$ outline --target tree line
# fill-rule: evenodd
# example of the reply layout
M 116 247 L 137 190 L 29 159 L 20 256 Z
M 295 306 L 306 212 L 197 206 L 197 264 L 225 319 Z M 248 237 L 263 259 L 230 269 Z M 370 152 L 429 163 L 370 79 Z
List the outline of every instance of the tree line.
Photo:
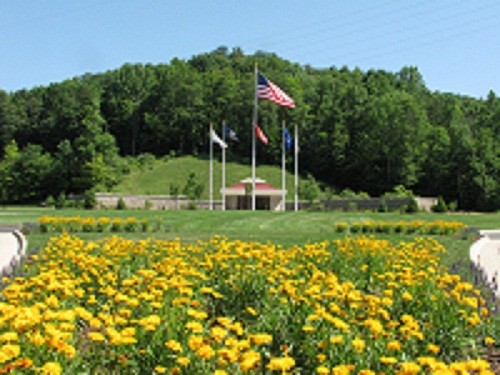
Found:
M 315 68 L 286 61 L 273 53 L 261 52 L 246 56 L 239 48 L 221 47 L 211 52 L 197 55 L 187 60 L 174 59 L 168 64 L 126 64 L 118 69 L 97 74 L 88 74 L 45 86 L 11 92 L 0 91 L 0 203 L 36 202 L 59 194 L 79 194 L 91 190 L 110 190 L 130 168 L 131 163 L 141 155 L 207 155 L 209 122 L 219 131 L 223 119 L 236 132 L 240 141 L 231 145 L 229 158 L 250 164 L 254 86 L 254 65 L 295 100 L 296 109 L 285 109 L 265 101 L 259 101 L 259 124 L 270 140 L 269 146 L 258 145 L 258 164 L 281 164 L 281 122 L 285 120 L 288 127 L 299 126 L 301 174 L 310 174 L 324 186 L 340 191 L 346 189 L 365 192 L 374 197 L 402 185 L 421 196 L 442 196 L 447 201 L 455 201 L 459 209 L 492 211 L 500 209 L 500 101 L 492 90 L 484 99 L 430 91 L 417 67 L 404 67 L 396 73 L 379 70 L 363 71 L 346 67 Z M 288 165 L 292 168 L 290 153 Z

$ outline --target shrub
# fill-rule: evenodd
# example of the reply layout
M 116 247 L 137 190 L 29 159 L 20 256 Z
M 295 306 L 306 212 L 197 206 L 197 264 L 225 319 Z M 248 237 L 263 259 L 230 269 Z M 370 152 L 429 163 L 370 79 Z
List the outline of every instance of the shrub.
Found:
M 325 211 L 325 206 L 318 202 L 313 202 L 315 203 L 310 204 L 306 211 L 311 212 L 321 212 Z
M 66 196 L 63 191 L 58 196 L 56 200 L 54 205 L 56 209 L 61 209 L 65 207 L 66 205 Z
M 147 210 L 151 210 L 151 209 L 153 205 L 151 201 L 147 200 L 146 200 L 144 204 L 144 209 Z
M 117 210 L 123 210 L 127 208 L 124 200 L 121 196 L 118 200 L 116 207 Z
M 437 213 L 442 213 L 447 212 L 447 208 L 446 204 L 444 200 L 441 196 L 439 196 L 436 204 L 431 207 L 431 211 Z
M 414 198 L 411 198 L 409 202 L 405 207 L 404 212 L 407 213 L 417 213 L 419 210 L 418 204 Z
M 46 198 L 45 203 L 44 201 L 46 207 L 54 207 L 56 202 L 53 196 L 51 195 L 50 195 Z
M 383 199 L 381 199 L 380 203 L 377 209 L 378 212 L 388 212 L 389 210 L 385 200 Z
M 96 207 L 97 203 L 95 192 L 91 189 L 89 190 L 87 190 L 84 194 L 84 201 L 83 205 L 85 209 L 92 209 Z
M 352 212 L 353 211 L 357 211 L 358 209 L 358 204 L 356 202 L 352 201 L 348 203 L 348 207 L 347 210 Z

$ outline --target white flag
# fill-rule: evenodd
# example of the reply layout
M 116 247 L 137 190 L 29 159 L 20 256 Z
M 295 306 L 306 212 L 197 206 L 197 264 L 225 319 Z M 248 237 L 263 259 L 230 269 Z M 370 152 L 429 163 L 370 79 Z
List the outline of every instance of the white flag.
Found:
M 210 129 L 210 137 L 211 141 L 216 143 L 219 144 L 220 147 L 225 149 L 226 148 L 228 147 L 226 143 L 217 135 L 213 129 Z

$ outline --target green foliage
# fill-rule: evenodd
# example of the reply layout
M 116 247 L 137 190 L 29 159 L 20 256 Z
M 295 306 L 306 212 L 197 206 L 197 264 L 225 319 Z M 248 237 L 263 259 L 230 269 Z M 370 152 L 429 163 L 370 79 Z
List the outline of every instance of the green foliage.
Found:
M 319 186 L 314 177 L 312 174 L 308 174 L 306 181 L 300 186 L 299 193 L 299 197 L 306 200 L 312 205 L 312 203 L 318 199 L 320 192 Z
M 500 118 L 500 99 L 492 92 L 483 100 L 458 95 L 437 93 L 428 90 L 417 67 L 407 66 L 396 72 L 331 67 L 327 69 L 301 66 L 282 59 L 272 53 L 259 52 L 247 56 L 238 48 L 230 50 L 225 47 L 184 60 L 174 59 L 168 64 L 126 64 L 115 70 L 12 93 L 0 92 L 0 202 L 21 202 L 40 201 L 49 195 L 80 194 L 90 189 L 112 191 L 130 171 L 132 181 L 138 169 L 146 174 L 156 169 L 159 158 L 168 156 L 172 162 L 175 156 L 199 155 L 202 160 L 208 150 L 207 123 L 219 124 L 225 118 L 241 141 L 230 145 L 227 160 L 248 165 L 251 134 L 248 130 L 249 99 L 253 94 L 253 65 L 257 60 L 261 69 L 297 101 L 295 111 L 281 111 L 275 104 L 263 101 L 259 108 L 259 119 L 268 131 L 270 146 L 258 156 L 258 165 L 279 165 L 281 155 L 279 123 L 299 124 L 301 174 L 310 174 L 324 186 L 334 186 L 338 190 L 364 191 L 371 196 L 379 196 L 404 186 L 420 196 L 442 196 L 447 201 L 457 201 L 457 209 L 500 210 L 500 169 L 498 125 Z M 191 169 L 178 171 L 183 185 Z M 259 176 L 278 186 L 280 181 L 272 182 L 272 176 L 263 176 L 259 166 Z M 206 172 L 196 172 L 201 181 L 207 181 Z M 236 182 L 249 176 L 247 172 L 234 178 Z M 293 161 L 291 153 L 287 158 L 287 166 Z M 162 184 L 151 176 L 154 186 Z M 10 143 L 14 139 L 17 151 Z
M 45 203 L 44 201 L 46 207 L 54 207 L 56 202 L 56 201 L 52 195 L 50 195 L 46 198 Z
M 89 190 L 87 190 L 84 194 L 84 201 L 83 205 L 85 209 L 94 209 L 97 205 L 97 201 L 95 193 L 95 191 L 91 189 Z
M 57 209 L 61 209 L 65 207 L 66 207 L 67 201 L 65 193 L 61 192 L 57 197 L 55 201 L 55 208 Z
M 378 205 L 377 211 L 382 213 L 384 212 L 388 212 L 389 210 L 388 206 L 387 205 L 385 200 L 383 199 L 381 199 L 379 206 Z
M 127 208 L 126 205 L 126 204 L 123 198 L 121 197 L 120 197 L 117 202 L 116 209 L 119 210 L 125 210 Z
M 445 200 L 444 201 L 443 197 L 439 196 L 437 200 L 437 203 L 431 207 L 432 212 L 438 213 L 442 213 L 447 212 L 447 206 Z
M 204 189 L 204 185 L 198 181 L 196 174 L 197 173 L 191 172 L 189 175 L 188 180 L 187 180 L 183 189 L 183 193 L 186 197 L 187 196 L 190 201 L 193 201 L 200 198 L 202 194 Z
M 411 189 L 407 189 L 404 185 L 396 185 L 392 191 L 384 193 L 381 197 L 388 198 L 403 198 L 410 197 L 408 198 L 414 197 L 414 193 Z
M 419 208 L 417 202 L 414 198 L 411 198 L 409 202 L 406 206 L 404 210 L 405 213 L 415 213 L 419 212 Z

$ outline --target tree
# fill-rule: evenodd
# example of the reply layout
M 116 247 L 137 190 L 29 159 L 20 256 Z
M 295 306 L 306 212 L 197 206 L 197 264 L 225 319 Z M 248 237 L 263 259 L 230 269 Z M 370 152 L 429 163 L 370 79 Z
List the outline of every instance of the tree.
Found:
M 311 204 L 316 200 L 318 199 L 320 190 L 318 185 L 314 177 L 310 174 L 309 173 L 306 180 L 303 184 L 301 189 L 299 189 L 300 196 Z
M 193 171 L 189 175 L 188 180 L 187 180 L 183 190 L 183 194 L 188 197 L 189 201 L 195 201 L 195 200 L 200 198 L 204 188 L 203 184 L 199 183 L 196 175 Z

